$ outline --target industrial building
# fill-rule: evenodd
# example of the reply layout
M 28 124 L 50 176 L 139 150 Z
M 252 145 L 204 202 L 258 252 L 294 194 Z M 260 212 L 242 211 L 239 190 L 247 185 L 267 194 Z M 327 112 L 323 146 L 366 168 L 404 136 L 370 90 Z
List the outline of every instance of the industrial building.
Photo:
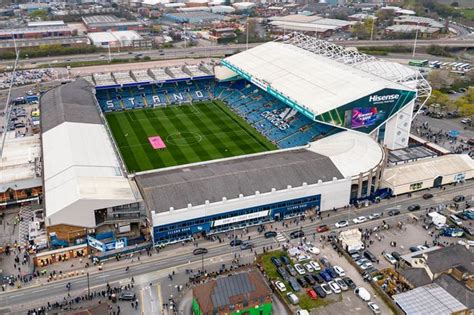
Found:
M 327 37 L 338 31 L 344 30 L 347 31 L 357 22 L 325 18 L 315 15 L 310 16 L 304 15 L 289 15 L 280 17 L 280 16 L 270 18 L 270 25 L 281 32 L 289 32 L 294 31 L 303 32 L 307 34 L 322 37 Z
M 129 47 L 138 48 L 151 48 L 152 44 L 151 40 L 146 40 L 140 35 L 134 31 L 114 31 L 112 32 L 94 32 L 87 35 L 92 45 L 103 48 Z
M 144 25 L 137 21 L 129 21 L 122 19 L 117 18 L 116 16 L 108 15 L 97 15 L 95 16 L 86 16 L 82 17 L 82 20 L 87 29 L 88 32 L 99 32 L 122 31 L 141 31 L 145 29 Z

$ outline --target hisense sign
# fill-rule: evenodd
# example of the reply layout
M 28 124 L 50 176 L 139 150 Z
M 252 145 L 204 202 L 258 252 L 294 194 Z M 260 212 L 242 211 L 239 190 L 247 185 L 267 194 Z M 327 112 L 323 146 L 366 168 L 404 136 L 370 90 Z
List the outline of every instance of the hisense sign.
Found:
M 397 100 L 401 97 L 400 96 L 399 94 L 391 94 L 387 95 L 371 95 L 369 98 L 369 102 L 373 102 L 371 103 L 377 102 L 381 102 Z

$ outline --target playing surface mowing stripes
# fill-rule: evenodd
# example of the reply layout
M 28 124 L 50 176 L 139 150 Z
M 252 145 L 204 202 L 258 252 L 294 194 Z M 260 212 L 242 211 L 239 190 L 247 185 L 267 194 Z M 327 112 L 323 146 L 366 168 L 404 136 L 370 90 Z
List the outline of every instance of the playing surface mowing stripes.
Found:
M 151 109 L 146 109 L 107 113 L 105 116 L 127 168 L 130 173 L 203 161 L 267 151 L 277 149 L 274 145 L 241 118 L 230 110 L 224 103 L 218 100 L 184 105 L 173 105 Z M 153 149 L 147 138 L 153 136 L 160 136 L 166 145 L 165 149 Z

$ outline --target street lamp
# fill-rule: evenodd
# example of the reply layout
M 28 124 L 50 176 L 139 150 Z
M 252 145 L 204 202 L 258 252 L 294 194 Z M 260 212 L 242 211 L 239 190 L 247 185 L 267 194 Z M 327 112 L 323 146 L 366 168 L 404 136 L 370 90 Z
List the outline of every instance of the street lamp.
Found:
M 419 27 L 419 22 L 417 22 L 417 25 L 415 37 L 414 44 L 412 57 L 414 58 L 415 56 L 417 42 Z

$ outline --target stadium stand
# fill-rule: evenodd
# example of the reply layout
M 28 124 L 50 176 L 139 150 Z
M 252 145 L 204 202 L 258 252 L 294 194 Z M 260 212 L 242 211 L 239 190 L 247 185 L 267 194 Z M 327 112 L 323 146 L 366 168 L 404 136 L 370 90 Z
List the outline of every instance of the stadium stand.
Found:
M 310 142 L 325 136 L 339 132 L 338 128 L 318 123 L 290 108 L 281 101 L 266 93 L 254 85 L 243 80 L 239 80 L 228 82 L 217 82 L 213 79 L 195 79 L 169 83 L 161 83 L 121 87 L 96 90 L 96 97 L 103 112 L 149 108 L 161 106 L 185 104 L 215 99 L 223 100 L 231 109 L 248 122 L 248 123 L 280 148 L 288 148 L 305 145 Z M 177 78 L 190 75 L 203 76 L 207 75 L 204 68 L 189 67 L 183 68 L 152 69 L 148 72 L 154 77 L 163 77 L 167 76 Z M 114 75 L 116 79 L 120 76 Z

